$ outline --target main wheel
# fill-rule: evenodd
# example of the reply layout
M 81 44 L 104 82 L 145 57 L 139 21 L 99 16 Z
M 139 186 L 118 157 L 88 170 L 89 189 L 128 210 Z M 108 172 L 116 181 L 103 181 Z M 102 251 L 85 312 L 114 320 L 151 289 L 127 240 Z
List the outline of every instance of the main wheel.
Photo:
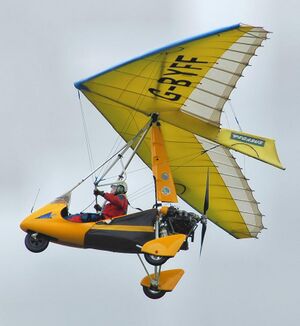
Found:
M 169 258 L 169 257 L 162 256 L 158 256 L 145 253 L 144 256 L 147 262 L 152 265 L 155 266 L 159 266 L 165 263 Z
M 164 296 L 166 292 L 166 291 L 150 289 L 150 288 L 143 286 L 143 290 L 146 296 L 152 299 L 158 299 Z
M 43 235 L 38 234 L 35 236 L 33 236 L 33 234 L 28 233 L 25 238 L 25 245 L 28 250 L 35 253 L 39 253 L 43 251 L 47 248 L 49 243 L 49 239 Z

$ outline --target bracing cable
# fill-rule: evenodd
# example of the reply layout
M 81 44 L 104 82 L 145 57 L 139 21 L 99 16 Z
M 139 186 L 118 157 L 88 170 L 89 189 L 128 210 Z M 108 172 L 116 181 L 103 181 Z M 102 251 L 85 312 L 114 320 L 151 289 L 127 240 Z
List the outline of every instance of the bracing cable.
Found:
M 81 98 L 79 90 L 78 92 L 78 96 L 80 105 L 80 109 L 81 113 L 83 127 L 85 138 L 86 145 L 88 154 L 89 162 L 91 171 L 95 170 L 94 169 L 94 162 L 91 147 L 89 139 L 88 130 L 84 113 Z
M 81 212 L 85 212 L 90 206 L 96 202 L 95 198 L 88 206 L 84 208 Z
M 141 189 L 139 189 L 132 194 L 127 197 L 130 198 L 131 201 L 141 197 L 153 191 L 153 189 L 152 185 L 148 185 L 146 186 Z
M 240 124 L 232 104 L 231 101 L 229 101 L 230 107 L 236 122 L 239 128 L 240 132 L 242 132 L 243 131 Z M 246 172 L 246 157 L 247 156 L 243 155 L 243 162 L 244 168 L 243 166 L 244 175 Z
M 122 137 L 118 134 L 116 137 L 114 144 L 110 150 L 109 154 L 106 156 L 109 157 L 113 151 L 119 147 L 122 141 Z M 133 117 L 128 117 L 123 126 L 121 133 L 125 131 L 126 132 L 130 125 L 133 119 Z M 100 169 L 97 178 L 102 173 L 102 169 Z
M 231 130 L 230 125 L 230 124 L 228 116 L 226 111 L 224 111 L 225 116 L 229 130 L 230 128 Z
M 234 109 L 232 104 L 230 100 L 229 103 L 229 104 L 235 120 L 238 126 L 240 131 L 242 132 L 242 129 L 238 119 L 237 120 L 237 116 Z

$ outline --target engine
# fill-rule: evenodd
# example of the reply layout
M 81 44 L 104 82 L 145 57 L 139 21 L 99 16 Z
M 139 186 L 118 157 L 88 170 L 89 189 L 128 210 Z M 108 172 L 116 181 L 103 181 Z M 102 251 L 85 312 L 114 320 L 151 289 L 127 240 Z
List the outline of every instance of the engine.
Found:
M 170 206 L 167 211 L 163 218 L 163 222 L 167 228 L 168 232 L 168 234 L 173 233 L 179 233 L 184 234 L 188 236 L 192 236 L 195 229 L 196 229 L 197 225 L 200 220 L 200 217 L 194 213 L 185 211 L 183 210 L 179 210 L 172 206 Z

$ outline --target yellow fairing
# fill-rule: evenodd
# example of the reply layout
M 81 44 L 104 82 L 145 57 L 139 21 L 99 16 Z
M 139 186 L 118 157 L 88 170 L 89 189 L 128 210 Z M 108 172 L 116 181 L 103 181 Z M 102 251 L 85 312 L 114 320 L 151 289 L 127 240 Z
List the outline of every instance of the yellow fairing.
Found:
M 227 148 L 232 148 L 250 155 L 250 151 L 245 150 L 245 144 L 237 146 L 233 145 L 220 127 L 220 118 L 225 104 L 245 68 L 257 49 L 267 37 L 267 33 L 263 28 L 239 24 L 168 46 L 113 68 L 76 84 L 75 85 L 95 106 L 124 140 L 129 141 L 149 120 L 149 115 L 156 112 L 159 116 L 160 129 L 178 195 L 199 212 L 202 212 L 205 193 L 205 182 L 208 169 L 210 177 L 210 204 L 207 215 L 210 220 L 237 238 L 256 237 L 263 227 L 262 217 L 247 181 Z M 149 134 L 137 153 L 151 169 L 151 142 Z M 270 159 L 268 150 L 258 155 L 263 161 L 280 166 L 274 155 Z M 218 146 L 218 142 L 224 146 Z
M 180 269 L 175 269 L 171 270 L 163 271 L 160 274 L 159 281 L 158 290 L 166 291 L 170 291 L 174 290 L 174 289 L 184 273 L 184 270 Z M 150 288 L 151 284 L 151 279 L 155 278 L 155 274 L 151 274 L 149 278 L 149 275 L 142 279 L 141 284 L 143 286 Z
M 164 202 L 176 203 L 178 202 L 174 183 L 170 168 L 169 161 L 165 148 L 163 138 L 159 126 L 153 124 L 151 130 L 151 141 L 152 167 L 153 175 L 155 176 L 157 192 L 157 200 Z
M 62 202 L 53 202 L 39 209 L 29 216 L 23 220 L 20 226 L 23 231 L 28 232 L 28 231 L 40 233 L 48 236 L 52 238 L 57 242 L 63 244 L 79 247 L 83 247 L 84 243 L 84 239 L 86 232 L 96 223 L 76 223 L 65 220 L 61 215 L 61 211 L 66 207 L 66 203 Z
M 90 229 L 95 230 L 115 231 L 130 232 L 142 232 L 153 233 L 154 231 L 152 226 L 148 226 L 132 225 L 112 225 L 108 224 L 98 225 L 96 224 Z
M 186 239 L 186 236 L 182 234 L 175 234 L 177 235 L 173 235 L 155 239 L 147 242 L 143 246 L 141 250 L 142 252 L 154 255 L 161 256 L 174 257 L 179 250 L 181 246 Z

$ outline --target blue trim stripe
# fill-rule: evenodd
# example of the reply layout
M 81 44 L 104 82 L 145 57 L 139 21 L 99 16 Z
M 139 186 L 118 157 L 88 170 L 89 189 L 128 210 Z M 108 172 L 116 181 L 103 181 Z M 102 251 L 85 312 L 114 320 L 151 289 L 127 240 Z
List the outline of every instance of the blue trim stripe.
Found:
M 52 217 L 52 212 L 36 217 L 36 219 L 51 219 Z
M 84 90 L 85 88 L 83 84 L 93 79 L 111 71 L 133 62 L 144 58 L 149 56 L 160 52 L 171 48 L 173 47 L 182 45 L 192 41 L 204 38 L 224 32 L 232 30 L 239 28 L 242 24 L 236 24 L 231 26 L 230 26 L 202 34 L 193 37 L 177 42 L 171 44 L 166 46 L 149 52 L 120 64 L 114 66 L 90 77 L 79 81 L 74 83 L 74 86 L 79 90 Z

